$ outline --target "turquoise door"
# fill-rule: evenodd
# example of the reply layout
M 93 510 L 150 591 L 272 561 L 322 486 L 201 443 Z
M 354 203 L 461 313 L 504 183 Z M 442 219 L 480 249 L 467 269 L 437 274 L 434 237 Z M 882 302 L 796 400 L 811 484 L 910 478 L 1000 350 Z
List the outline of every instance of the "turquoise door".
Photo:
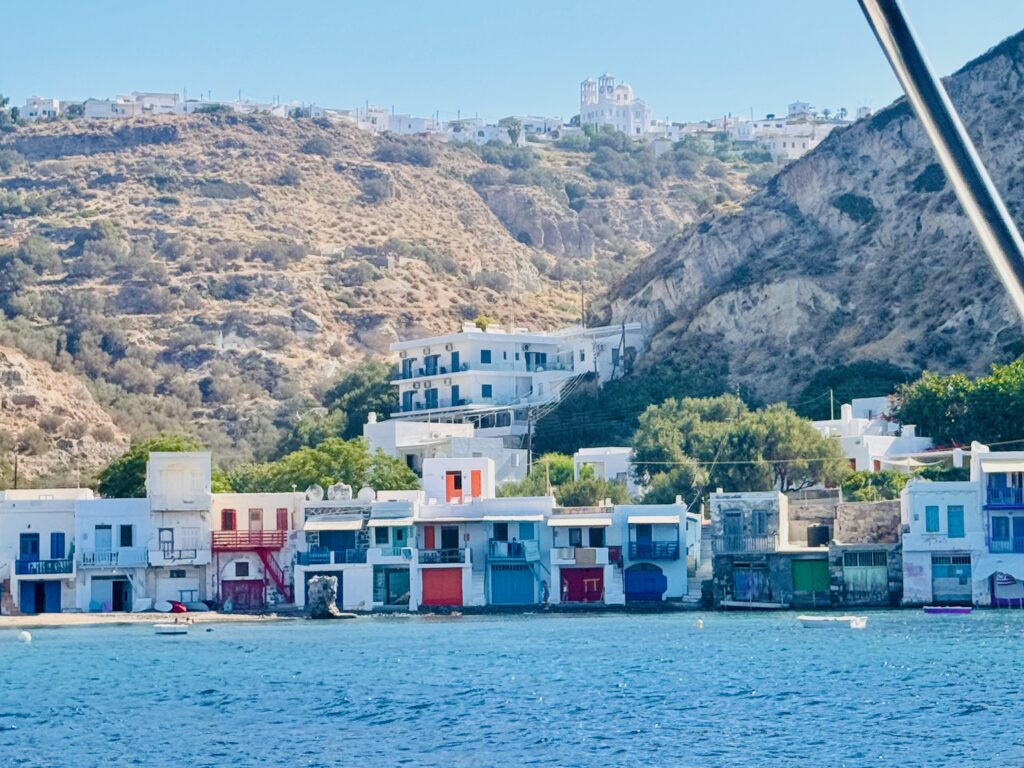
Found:
M 970 555 L 932 555 L 932 580 L 933 604 L 970 604 L 972 600 L 972 587 L 971 582 L 972 574 L 971 559 Z
M 963 538 L 965 534 L 964 527 L 964 511 L 963 506 L 955 505 L 951 505 L 947 508 L 948 530 L 948 538 Z
M 528 565 L 516 564 L 492 565 L 491 578 L 492 603 L 498 605 L 526 605 L 536 602 L 535 591 L 535 580 L 532 570 Z

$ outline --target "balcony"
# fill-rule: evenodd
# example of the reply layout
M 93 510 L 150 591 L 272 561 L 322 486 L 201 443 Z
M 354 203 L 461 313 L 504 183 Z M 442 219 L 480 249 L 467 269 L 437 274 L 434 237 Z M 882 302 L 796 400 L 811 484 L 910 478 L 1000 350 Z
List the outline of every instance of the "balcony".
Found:
M 80 567 L 87 568 L 145 567 L 148 562 L 148 551 L 141 547 L 123 547 L 115 550 L 95 552 L 81 552 L 80 557 Z
M 1024 487 L 999 487 L 989 486 L 987 489 L 987 504 L 1001 506 L 1024 506 Z
M 454 548 L 450 549 L 439 549 L 419 550 L 419 558 L 418 562 L 421 564 L 462 564 L 467 562 L 466 549 L 462 548 Z
M 629 556 L 631 560 L 677 560 L 680 556 L 680 546 L 678 541 L 652 541 L 642 542 L 634 541 L 629 543 Z
M 184 548 L 178 549 L 170 547 L 149 550 L 149 565 L 156 566 L 204 565 L 211 563 L 211 550 L 207 548 Z
M 354 564 L 367 563 L 367 549 L 359 549 L 330 550 L 325 548 L 316 548 L 306 552 L 296 553 L 296 564 L 303 566 L 321 565 Z
M 29 576 L 70 575 L 74 573 L 74 561 L 71 557 L 62 559 L 54 559 L 40 560 L 22 559 L 16 560 L 15 571 L 16 575 Z
M 280 550 L 284 545 L 286 537 L 286 532 L 277 530 L 255 531 L 237 531 L 218 531 L 212 532 L 212 551 L 250 551 L 262 549 Z
M 721 555 L 730 554 L 745 554 L 774 553 L 777 548 L 777 534 L 752 535 L 751 536 L 735 535 L 713 536 L 712 541 L 713 553 Z
M 540 557 L 539 541 L 531 540 L 511 542 L 491 539 L 488 546 L 488 560 L 494 562 L 518 562 L 522 563 L 538 561 Z
M 621 547 L 589 547 L 561 546 L 555 545 L 551 551 L 551 565 L 562 566 L 602 566 L 621 561 Z
M 988 544 L 990 552 L 995 554 L 1018 553 L 1024 553 L 1024 537 L 1013 537 L 1015 538 L 997 539 L 991 539 Z

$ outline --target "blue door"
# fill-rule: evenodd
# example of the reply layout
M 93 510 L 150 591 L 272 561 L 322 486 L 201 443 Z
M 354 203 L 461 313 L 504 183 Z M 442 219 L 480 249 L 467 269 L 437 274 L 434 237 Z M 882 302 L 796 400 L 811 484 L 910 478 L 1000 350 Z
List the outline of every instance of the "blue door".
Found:
M 1024 517 L 1015 515 L 1012 519 L 1013 543 L 1013 552 L 1020 553 L 1024 552 Z
M 519 564 L 492 565 L 491 578 L 492 603 L 496 605 L 524 605 L 536 603 L 535 586 L 535 579 L 530 566 Z
M 627 601 L 660 601 L 667 588 L 667 578 L 659 568 L 651 564 L 637 564 L 627 569 L 625 573 L 625 596 Z
M 19 559 L 26 560 L 38 560 L 40 554 L 39 537 L 39 533 L 21 533 L 20 538 Z
M 459 351 L 452 351 L 451 356 L 451 371 L 455 372 L 459 371 L 460 367 L 460 355 Z
M 44 611 L 48 613 L 59 613 L 61 610 L 61 586 L 59 581 L 47 581 L 45 584 L 45 604 Z
M 52 532 L 50 540 L 50 558 L 60 560 L 65 558 L 65 534 L 62 532 Z
M 451 385 L 451 403 L 453 407 L 459 405 L 460 395 L 459 385 Z
M 21 581 L 19 588 L 19 608 L 22 613 L 29 614 L 34 614 L 38 612 L 36 601 L 36 588 L 37 582 L 31 581 Z

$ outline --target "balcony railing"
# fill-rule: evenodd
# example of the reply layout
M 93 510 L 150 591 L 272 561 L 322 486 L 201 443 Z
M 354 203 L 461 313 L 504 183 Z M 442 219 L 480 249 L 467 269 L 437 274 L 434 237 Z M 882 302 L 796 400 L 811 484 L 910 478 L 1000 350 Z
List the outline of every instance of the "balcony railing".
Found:
M 161 548 L 155 552 L 165 561 L 181 561 L 194 560 L 198 558 L 199 549 L 183 549 Z
M 447 549 L 419 550 L 419 563 L 424 564 L 452 564 L 465 563 L 466 559 L 466 553 L 465 549 L 459 548 Z
M 532 540 L 510 542 L 506 541 L 490 540 L 488 548 L 488 559 L 492 561 L 521 562 L 528 562 L 540 560 L 539 542 Z
M 751 536 L 733 535 L 713 536 L 712 543 L 714 554 L 733 554 L 770 553 L 775 551 L 777 547 L 777 534 L 752 535 Z
M 115 550 L 94 552 L 82 552 L 80 556 L 80 563 L 82 568 L 102 568 L 133 567 L 146 566 L 148 557 L 147 549 L 140 547 L 124 547 Z
M 266 549 L 280 549 L 285 545 L 286 531 L 277 530 L 247 531 L 235 530 L 237 531 L 218 531 L 212 532 L 212 550 L 217 551 L 232 551 Z
M 367 558 L 367 549 L 359 549 L 330 550 L 325 548 L 316 548 L 306 552 L 300 552 L 296 554 L 296 564 L 304 566 L 334 564 L 350 564 L 365 563 Z
M 572 371 L 576 369 L 572 360 L 550 359 L 547 363 L 540 365 L 531 362 L 528 366 L 524 361 L 512 362 L 506 361 L 489 363 L 469 362 L 461 363 L 457 368 L 452 369 L 448 366 L 438 366 L 434 368 L 418 366 L 406 371 L 398 371 L 396 380 L 408 380 L 421 377 L 447 375 L 454 373 L 471 371 L 482 372 L 522 372 L 526 373 L 550 371 Z
M 987 490 L 987 503 L 991 505 L 1018 506 L 1024 506 L 1024 487 L 994 487 L 990 486 Z
M 16 575 L 54 575 L 69 574 L 73 573 L 73 558 L 65 558 L 63 559 L 54 559 L 40 560 L 20 559 L 16 561 L 15 569 Z
M 991 539 L 989 542 L 989 551 L 992 553 L 1024 553 L 1024 537 L 1014 537 L 1003 539 Z
M 680 544 L 676 541 L 654 541 L 644 542 L 634 541 L 629 543 L 629 557 L 633 560 L 677 560 L 680 556 Z

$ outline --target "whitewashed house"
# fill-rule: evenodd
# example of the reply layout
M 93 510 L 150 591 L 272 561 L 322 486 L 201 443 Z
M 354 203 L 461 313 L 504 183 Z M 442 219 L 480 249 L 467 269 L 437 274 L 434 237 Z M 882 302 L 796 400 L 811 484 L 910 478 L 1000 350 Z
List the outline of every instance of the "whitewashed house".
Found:
M 119 96 L 114 99 L 87 99 L 83 106 L 83 116 L 88 119 L 106 119 L 132 117 L 142 114 L 142 104 L 130 98 Z
M 74 510 L 77 501 L 92 498 L 92 492 L 87 489 L 33 489 L 0 491 L 0 588 L 2 592 L 3 612 L 28 614 L 58 612 L 75 608 L 76 603 L 76 574 Z
M 19 110 L 19 118 L 27 121 L 46 120 L 56 119 L 61 113 L 61 103 L 59 99 L 35 97 L 34 96 L 26 99 L 24 106 Z
M 694 571 L 700 565 L 701 519 L 699 515 L 688 513 L 681 497 L 673 504 L 651 505 L 616 505 L 614 509 L 614 524 L 626 527 L 625 544 L 623 555 L 624 597 L 626 602 L 680 600 L 688 594 L 688 564 L 693 563 Z
M 926 452 L 934 446 L 930 438 L 917 436 L 915 425 L 901 425 L 890 416 L 891 405 L 887 397 L 855 398 L 851 403 L 841 405 L 839 419 L 813 421 L 813 425 L 823 436 L 838 439 L 852 469 L 859 471 L 879 471 L 888 470 L 907 471 L 921 463 L 912 456 Z
M 148 545 L 151 535 L 151 513 L 149 499 L 90 499 L 75 501 L 74 516 L 77 567 L 76 606 L 81 611 L 102 612 L 144 610 L 152 607 L 153 601 L 147 587 Z
M 508 330 L 494 323 L 483 329 L 467 322 L 460 332 L 393 343 L 390 349 L 399 356 L 399 372 L 392 384 L 399 388 L 399 405 L 393 419 L 476 423 L 478 436 L 520 439 L 527 434 L 529 410 L 556 402 L 586 374 L 594 374 L 600 383 L 618 377 L 627 369 L 641 342 L 640 324 L 586 328 L 574 327 L 552 332 L 532 332 L 519 328 Z
M 629 447 L 594 447 L 580 449 L 573 454 L 573 462 L 574 479 L 578 480 L 587 467 L 596 478 L 625 484 L 630 495 L 635 497 L 641 495 L 642 490 L 635 480 L 633 470 L 633 450 Z
M 130 94 L 130 98 L 138 105 L 143 114 L 179 114 L 183 112 L 183 108 L 180 97 L 177 93 L 143 92 L 134 91 Z
M 649 132 L 651 121 L 651 109 L 645 102 L 635 97 L 631 86 L 625 83 L 617 84 L 612 74 L 606 73 L 596 80 L 589 78 L 583 81 L 580 86 L 580 125 L 611 126 L 621 132 L 639 139 Z
M 201 601 L 209 597 L 207 590 L 207 569 L 211 562 L 210 512 L 211 508 L 211 455 L 207 452 L 155 452 L 150 454 L 147 466 L 147 487 L 151 516 L 151 531 L 148 543 L 149 561 L 147 592 L 157 601 L 175 600 L 184 603 Z
M 208 595 L 224 609 L 251 611 L 293 602 L 292 563 L 297 550 L 296 524 L 301 516 L 302 493 L 212 493 L 210 519 L 212 564 L 208 572 Z

